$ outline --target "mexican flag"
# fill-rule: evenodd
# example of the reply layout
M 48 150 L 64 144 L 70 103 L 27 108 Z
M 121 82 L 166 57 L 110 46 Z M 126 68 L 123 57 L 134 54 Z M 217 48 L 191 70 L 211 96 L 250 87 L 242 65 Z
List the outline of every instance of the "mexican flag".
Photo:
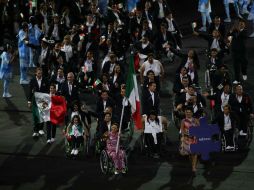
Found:
M 131 105 L 132 110 L 132 114 L 135 125 L 137 129 L 141 129 L 142 127 L 141 121 L 140 104 L 140 100 L 138 90 L 138 88 L 136 76 L 134 68 L 134 58 L 132 54 L 130 57 L 130 59 L 129 70 L 127 79 L 126 90 L 126 96 L 129 101 Z
M 54 96 L 50 97 L 50 95 L 46 93 L 35 92 L 34 94 L 33 101 L 32 109 L 33 117 L 35 124 L 44 122 L 51 121 L 52 124 L 59 125 L 63 124 L 66 113 L 67 108 L 66 107 L 66 101 L 64 97 L 60 96 Z

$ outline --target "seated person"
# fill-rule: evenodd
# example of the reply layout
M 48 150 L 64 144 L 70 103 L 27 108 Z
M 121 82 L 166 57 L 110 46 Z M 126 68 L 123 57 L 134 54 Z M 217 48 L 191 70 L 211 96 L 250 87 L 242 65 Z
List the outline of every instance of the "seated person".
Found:
M 166 126 L 167 126 L 167 121 L 160 116 L 157 115 L 156 111 L 152 110 L 149 114 L 145 115 L 144 115 L 142 120 L 145 138 L 145 144 L 146 144 L 148 149 L 148 153 L 155 158 L 159 158 L 159 154 L 162 140 L 163 132 L 163 125 Z
M 107 133 L 103 135 L 107 138 L 106 145 L 106 150 L 109 157 L 113 160 L 115 168 L 115 174 L 119 174 L 119 172 L 123 173 L 127 172 L 125 170 L 125 164 L 124 160 L 125 156 L 125 152 L 119 147 L 117 147 L 118 135 L 118 129 L 119 127 L 117 123 L 114 123 L 111 127 L 111 131 L 109 132 L 105 132 Z M 116 149 L 118 148 L 118 150 Z
M 228 105 L 223 106 L 223 112 L 220 112 L 217 116 L 214 122 L 212 123 L 217 123 L 220 128 L 222 134 L 224 134 L 226 142 L 226 145 L 225 150 L 229 150 L 235 148 L 234 145 L 234 140 L 233 138 L 236 127 L 238 122 L 237 120 L 238 120 L 236 116 L 231 110 L 231 109 L 230 105 L 226 104 Z
M 71 155 L 76 155 L 78 154 L 81 143 L 84 141 L 83 134 L 84 136 L 84 127 L 79 116 L 78 115 L 74 115 L 70 123 L 67 127 L 67 133 L 66 131 L 68 141 L 70 142 L 71 148 Z

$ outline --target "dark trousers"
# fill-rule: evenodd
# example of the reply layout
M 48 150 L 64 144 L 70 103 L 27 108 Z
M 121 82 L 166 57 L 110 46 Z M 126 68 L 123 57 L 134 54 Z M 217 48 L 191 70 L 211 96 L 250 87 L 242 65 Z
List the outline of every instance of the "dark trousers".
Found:
M 46 124 L 47 128 L 47 140 L 50 140 L 51 138 L 55 138 L 56 132 L 56 125 L 52 124 L 49 120 Z
M 226 146 L 234 146 L 234 142 L 233 138 L 234 134 L 234 129 L 229 129 L 231 130 L 224 131 L 223 133 L 225 137 L 226 142 Z
M 143 134 L 145 135 L 145 145 L 147 145 L 148 151 L 150 153 L 158 153 L 160 152 L 161 144 L 162 137 L 163 133 L 158 133 L 156 134 L 157 138 L 157 144 L 154 143 L 154 139 L 151 133 L 147 133 Z
M 71 143 L 70 143 L 73 150 L 74 148 L 77 149 L 79 148 L 81 144 L 84 140 L 83 136 L 77 136 L 79 137 L 71 136 Z
M 44 125 L 44 121 L 43 123 L 38 123 L 34 125 L 34 132 L 37 133 L 41 130 L 43 130 Z
M 247 113 L 238 113 L 239 119 L 239 124 L 238 128 L 239 130 L 243 130 L 244 133 L 248 132 L 247 131 L 247 127 L 250 117 L 249 119 L 249 114 Z
M 240 81 L 240 71 L 241 71 L 243 75 L 247 75 L 247 68 L 248 62 L 246 58 L 246 53 L 244 52 L 232 52 L 233 63 L 234 69 L 234 73 L 235 79 L 236 81 Z

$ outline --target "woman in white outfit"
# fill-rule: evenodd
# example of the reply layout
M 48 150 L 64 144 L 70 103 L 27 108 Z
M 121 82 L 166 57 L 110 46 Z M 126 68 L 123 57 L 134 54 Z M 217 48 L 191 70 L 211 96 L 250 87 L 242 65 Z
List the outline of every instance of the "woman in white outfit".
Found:
M 210 15 L 211 11 L 211 7 L 210 0 L 199 0 L 198 9 L 198 10 L 201 14 L 202 18 L 202 26 L 199 30 L 199 31 L 206 32 L 206 24 L 208 21 L 209 26 L 212 22 Z

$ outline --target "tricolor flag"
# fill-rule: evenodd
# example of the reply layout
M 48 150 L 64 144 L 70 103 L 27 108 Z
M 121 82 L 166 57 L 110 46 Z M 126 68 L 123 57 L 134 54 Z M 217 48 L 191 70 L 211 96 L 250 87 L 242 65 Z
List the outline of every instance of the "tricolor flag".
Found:
M 103 83 L 99 80 L 101 79 L 96 79 L 98 80 L 94 81 L 93 86 L 93 88 L 96 88 L 99 84 Z
M 135 125 L 137 129 L 141 129 L 142 127 L 141 121 L 140 104 L 140 100 L 138 90 L 138 88 L 136 76 L 134 68 L 134 59 L 132 54 L 130 57 L 130 59 L 129 70 L 128 75 L 126 87 L 126 96 L 128 99 L 131 105 L 132 110 L 132 114 Z
M 66 113 L 67 108 L 66 107 L 66 101 L 64 97 L 60 96 L 51 96 L 50 98 L 50 95 L 46 93 L 35 92 L 34 95 L 32 109 L 33 117 L 35 124 L 50 121 L 54 124 L 59 125 L 63 124 Z

